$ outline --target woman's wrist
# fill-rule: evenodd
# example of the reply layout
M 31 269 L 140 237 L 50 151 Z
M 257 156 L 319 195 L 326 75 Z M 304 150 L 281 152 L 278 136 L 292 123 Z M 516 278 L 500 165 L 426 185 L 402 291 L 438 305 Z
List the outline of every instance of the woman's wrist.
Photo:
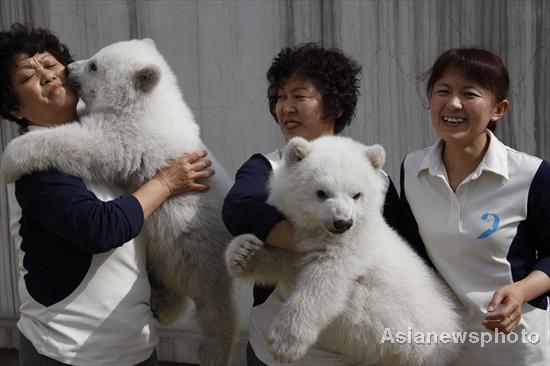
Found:
M 165 199 L 168 199 L 173 193 L 168 183 L 158 176 L 160 175 L 158 174 L 154 176 L 148 181 L 152 183 L 150 184 L 155 184 L 159 186 L 159 190 L 164 193 L 166 197 Z
M 169 188 L 164 184 L 157 178 L 153 177 L 137 190 L 132 194 L 136 198 L 140 204 L 142 208 L 144 216 L 144 219 L 148 218 L 152 213 L 158 207 L 171 196 Z

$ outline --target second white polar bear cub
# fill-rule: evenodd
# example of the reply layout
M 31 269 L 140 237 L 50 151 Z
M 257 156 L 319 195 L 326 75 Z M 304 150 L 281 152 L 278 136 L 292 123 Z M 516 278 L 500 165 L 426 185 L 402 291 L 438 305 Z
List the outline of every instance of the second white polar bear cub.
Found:
M 420 344 L 410 343 L 400 344 L 388 340 L 388 335 L 411 331 L 437 334 L 461 331 L 460 317 L 450 292 L 395 231 L 385 221 L 380 210 L 384 199 L 384 184 L 380 171 L 385 159 L 384 149 L 380 145 L 366 146 L 345 137 L 323 137 L 311 142 L 298 137 L 289 142 L 284 153 L 284 164 L 276 170 L 269 184 L 270 190 L 269 202 L 284 214 L 293 224 L 298 240 L 295 253 L 266 246 L 252 234 L 241 235 L 231 242 L 226 252 L 226 262 L 231 274 L 236 277 L 249 277 L 264 283 L 282 282 L 293 287 L 293 291 L 272 323 L 269 338 L 271 352 L 276 359 L 287 363 L 302 358 L 309 348 L 320 338 L 324 345 L 343 355 L 347 363 L 363 365 L 379 364 L 404 365 L 443 365 L 451 363 L 460 351 L 460 344 Z

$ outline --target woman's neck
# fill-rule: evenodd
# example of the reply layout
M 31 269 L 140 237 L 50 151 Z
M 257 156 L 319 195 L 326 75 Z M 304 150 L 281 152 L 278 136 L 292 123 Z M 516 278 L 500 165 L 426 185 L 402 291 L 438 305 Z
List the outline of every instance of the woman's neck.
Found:
M 464 181 L 465 178 L 475 171 L 483 159 L 488 148 L 490 140 L 486 132 L 467 145 L 463 145 L 451 142 L 444 142 L 442 153 L 442 160 L 446 170 L 451 189 L 455 192 L 460 184 Z
M 48 120 L 38 121 L 30 121 L 30 125 L 45 127 L 53 127 L 76 121 L 78 120 L 78 114 L 76 108 L 74 109 L 67 110 L 62 113 L 57 114 L 54 119 L 52 118 Z

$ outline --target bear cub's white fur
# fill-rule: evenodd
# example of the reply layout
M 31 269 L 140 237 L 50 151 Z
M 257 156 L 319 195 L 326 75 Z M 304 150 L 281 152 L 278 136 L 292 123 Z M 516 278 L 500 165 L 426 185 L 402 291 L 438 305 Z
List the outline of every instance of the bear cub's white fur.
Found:
M 311 142 L 297 136 L 289 142 L 284 152 L 284 164 L 275 170 L 269 183 L 270 193 L 268 201 L 285 215 L 293 225 L 298 239 L 295 253 L 266 246 L 252 234 L 237 236 L 230 244 L 226 252 L 226 262 L 231 274 L 236 277 L 248 277 L 264 283 L 282 283 L 293 287 L 291 294 L 272 323 L 269 335 L 269 348 L 274 357 L 283 362 L 290 362 L 300 359 L 319 338 L 324 345 L 343 355 L 347 363 L 355 365 L 448 365 L 458 356 L 461 348 L 460 344 L 400 344 L 390 342 L 391 334 L 408 331 L 441 333 L 461 331 L 459 310 L 449 290 L 386 222 L 381 213 L 385 188 L 381 170 L 386 154 L 380 145 L 366 146 L 345 137 L 323 137 Z
M 14 182 L 23 174 L 54 168 L 64 173 L 89 180 L 119 183 L 132 192 L 149 179 L 170 159 L 178 157 L 183 153 L 206 149 L 199 136 L 199 128 L 183 99 L 175 76 L 151 39 L 120 42 L 106 47 L 89 59 L 70 64 L 68 78 L 77 89 L 86 106 L 86 111 L 79 122 L 27 133 L 13 140 L 8 146 L 3 156 L 2 173 L 6 182 Z M 173 322 L 181 313 L 188 297 L 196 303 L 196 317 L 203 332 L 198 355 L 201 365 L 225 365 L 230 362 L 236 328 L 236 311 L 232 296 L 232 282 L 223 260 L 223 254 L 230 237 L 221 219 L 221 207 L 231 182 L 224 170 L 210 155 L 216 175 L 207 181 L 211 188 L 207 193 L 190 192 L 170 198 L 146 220 L 143 233 L 147 241 L 147 265 L 152 287 L 151 308 L 162 323 Z

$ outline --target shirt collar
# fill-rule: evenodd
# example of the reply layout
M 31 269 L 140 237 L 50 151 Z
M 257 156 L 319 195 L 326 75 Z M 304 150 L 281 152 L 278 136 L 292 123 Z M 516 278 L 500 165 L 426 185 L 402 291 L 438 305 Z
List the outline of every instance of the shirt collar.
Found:
M 28 124 L 28 128 L 27 126 L 29 132 L 32 131 L 44 129 L 48 128 L 44 126 L 34 125 L 30 124 L 29 126 Z
M 418 170 L 417 175 L 426 170 L 428 170 L 430 175 L 437 176 L 439 175 L 446 176 L 445 169 L 441 158 L 442 152 L 443 140 L 439 139 L 431 148 L 429 148 L 428 152 L 423 159 L 420 165 Z
M 269 161 L 271 165 L 273 170 L 275 170 L 281 164 L 283 152 L 282 153 L 282 148 L 280 148 L 268 154 L 264 154 L 264 157 Z
M 507 180 L 509 180 L 508 166 L 508 156 L 506 146 L 501 142 L 497 138 L 490 130 L 486 130 L 489 140 L 489 146 L 485 155 L 477 168 L 471 175 L 471 179 L 477 179 L 483 171 L 491 172 L 501 176 Z M 446 177 L 446 171 L 441 158 L 442 152 L 443 142 L 440 138 L 430 149 L 420 164 L 417 174 L 418 175 L 427 170 L 430 175 Z

